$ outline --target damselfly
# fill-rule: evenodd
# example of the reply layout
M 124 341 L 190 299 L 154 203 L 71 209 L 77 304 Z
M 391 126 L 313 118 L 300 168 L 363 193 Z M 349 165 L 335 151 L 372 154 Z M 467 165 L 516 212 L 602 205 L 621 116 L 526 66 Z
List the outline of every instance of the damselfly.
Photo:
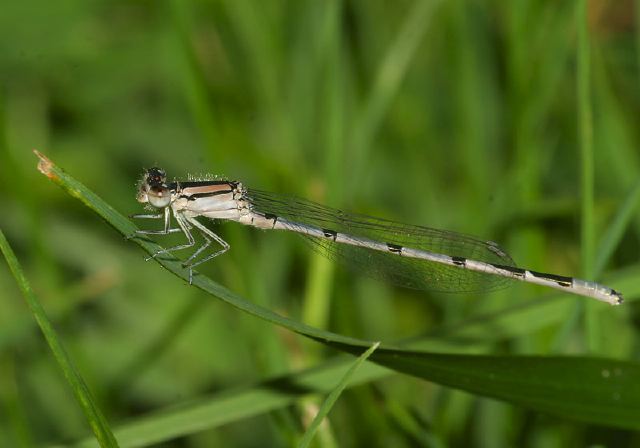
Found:
M 159 230 L 137 230 L 138 235 L 182 233 L 188 238 L 186 243 L 157 251 L 149 259 L 159 255 L 193 247 L 197 242 L 190 231 L 197 229 L 205 240 L 182 265 L 189 270 L 189 280 L 191 284 L 195 267 L 227 251 L 230 246 L 221 238 L 197 220 L 198 217 L 232 221 L 262 229 L 291 231 L 306 237 L 317 250 L 330 257 L 347 263 L 361 270 L 405 287 L 428 290 L 455 292 L 478 292 L 500 288 L 507 280 L 517 280 L 542 285 L 593 298 L 614 305 L 622 303 L 622 295 L 613 289 L 594 282 L 518 268 L 510 256 L 495 243 L 454 232 L 397 223 L 392 221 L 339 211 L 307 200 L 247 188 L 240 182 L 224 180 L 184 181 L 167 182 L 165 171 L 157 167 L 146 170 L 139 185 L 137 201 L 163 211 L 158 214 L 133 215 L 134 218 L 164 219 L 164 227 Z M 214 241 L 221 247 L 217 250 L 198 258 Z M 171 228 L 171 213 L 179 227 Z

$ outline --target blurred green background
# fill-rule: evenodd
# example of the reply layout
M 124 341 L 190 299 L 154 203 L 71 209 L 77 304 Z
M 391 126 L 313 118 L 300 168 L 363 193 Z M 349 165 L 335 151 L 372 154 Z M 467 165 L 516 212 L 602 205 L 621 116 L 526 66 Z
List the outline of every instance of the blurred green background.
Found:
M 3 199 L 0 224 L 25 267 L 30 281 L 109 421 L 115 425 L 162 409 L 307 367 L 320 366 L 338 355 L 210 299 L 144 258 L 144 253 L 37 172 L 33 148 L 40 150 L 124 214 L 141 213 L 134 189 L 144 167 L 161 166 L 174 178 L 212 174 L 237 179 L 254 188 L 293 194 L 340 208 L 401 221 L 464 232 L 500 242 L 520 265 L 540 271 L 598 279 L 623 292 L 628 302 L 616 309 L 523 284 L 485 296 L 408 291 L 353 273 L 314 254 L 299 238 L 226 224 L 211 224 L 233 249 L 199 270 L 252 301 L 309 324 L 352 336 L 390 342 L 437 332 L 466 337 L 468 344 L 439 346 L 440 350 L 533 354 L 594 353 L 627 360 L 638 360 L 636 296 L 640 295 L 638 253 L 640 221 L 635 213 L 639 174 L 640 40 L 638 2 L 590 0 L 588 14 L 593 137 L 579 138 L 577 1 L 510 1 L 472 0 L 410 1 L 356 0 L 68 1 L 8 0 L 0 10 L 0 187 Z M 318 446 L 580 446 L 595 442 L 624 447 L 640 443 L 631 433 L 564 421 L 396 374 L 389 374 L 345 391 L 332 413 Z M 89 430 L 10 275 L 6 268 L 0 268 L 0 398 L 0 446 L 25 446 L 72 442 L 86 436 Z M 289 446 L 302 432 L 318 400 L 305 399 L 275 411 L 186 434 L 161 446 Z M 464 335 L 464 321 L 496 322 L 492 330 Z M 584 213 L 583 190 L 593 184 L 593 211 Z M 584 157 L 585 144 L 593 149 L 594 182 Z M 550 314 L 537 299 L 551 294 L 557 307 Z M 503 323 L 501 312 L 525 309 Z

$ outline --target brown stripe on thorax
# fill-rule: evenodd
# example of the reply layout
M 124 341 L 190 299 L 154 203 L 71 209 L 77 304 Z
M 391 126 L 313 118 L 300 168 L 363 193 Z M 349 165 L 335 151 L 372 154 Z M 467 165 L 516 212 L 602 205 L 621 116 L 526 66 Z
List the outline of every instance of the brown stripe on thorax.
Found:
M 211 184 L 205 185 L 189 186 L 182 188 L 181 193 L 184 195 L 188 196 L 196 194 L 199 195 L 213 195 L 227 193 L 233 191 L 235 185 L 226 182 L 221 184 Z

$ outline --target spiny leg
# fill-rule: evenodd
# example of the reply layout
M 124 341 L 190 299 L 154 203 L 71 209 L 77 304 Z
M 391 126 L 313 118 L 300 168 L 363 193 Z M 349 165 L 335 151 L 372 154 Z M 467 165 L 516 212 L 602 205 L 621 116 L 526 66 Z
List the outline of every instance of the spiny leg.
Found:
M 157 214 L 137 214 L 129 215 L 130 218 L 135 219 L 159 219 L 164 217 L 164 213 L 161 213 Z
M 182 267 L 187 267 L 191 262 L 194 259 L 211 244 L 212 240 L 205 235 L 203 233 L 204 242 L 189 258 L 182 263 Z
M 179 213 L 174 212 L 174 216 L 183 233 L 187 237 L 188 241 L 187 243 L 164 249 L 158 251 L 149 257 L 144 260 L 147 261 L 161 254 L 168 253 L 179 250 L 191 247 L 195 245 L 195 240 L 189 231 L 191 227 L 184 217 Z
M 165 235 L 171 233 L 179 232 L 182 230 L 179 228 L 170 228 L 170 214 L 169 207 L 166 207 L 163 213 L 157 214 L 135 214 L 130 216 L 131 218 L 136 219 L 164 219 L 164 228 L 160 230 L 136 230 L 135 233 L 127 236 L 126 239 L 130 239 L 138 235 Z
M 226 252 L 230 248 L 229 244 L 209 229 L 200 223 L 194 218 L 186 218 L 188 222 L 199 229 L 202 233 L 207 242 L 183 263 L 183 266 L 189 268 L 189 283 L 192 284 L 192 276 L 194 267 L 201 264 Z M 209 255 L 202 259 L 192 263 L 192 260 L 208 246 L 211 242 L 212 239 L 219 243 L 223 248 Z

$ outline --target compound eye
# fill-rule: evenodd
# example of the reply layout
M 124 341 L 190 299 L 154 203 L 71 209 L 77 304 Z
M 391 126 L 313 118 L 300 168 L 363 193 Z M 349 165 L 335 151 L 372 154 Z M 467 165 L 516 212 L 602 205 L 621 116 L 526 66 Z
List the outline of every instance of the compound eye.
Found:
M 166 175 L 165 171 L 156 167 L 154 167 L 147 170 L 146 176 L 146 180 L 148 184 L 152 185 L 157 184 L 163 184 L 166 180 Z
M 169 189 L 164 187 L 157 186 L 153 186 L 149 188 L 146 194 L 148 202 L 155 208 L 165 208 L 170 204 L 171 200 L 171 193 Z

